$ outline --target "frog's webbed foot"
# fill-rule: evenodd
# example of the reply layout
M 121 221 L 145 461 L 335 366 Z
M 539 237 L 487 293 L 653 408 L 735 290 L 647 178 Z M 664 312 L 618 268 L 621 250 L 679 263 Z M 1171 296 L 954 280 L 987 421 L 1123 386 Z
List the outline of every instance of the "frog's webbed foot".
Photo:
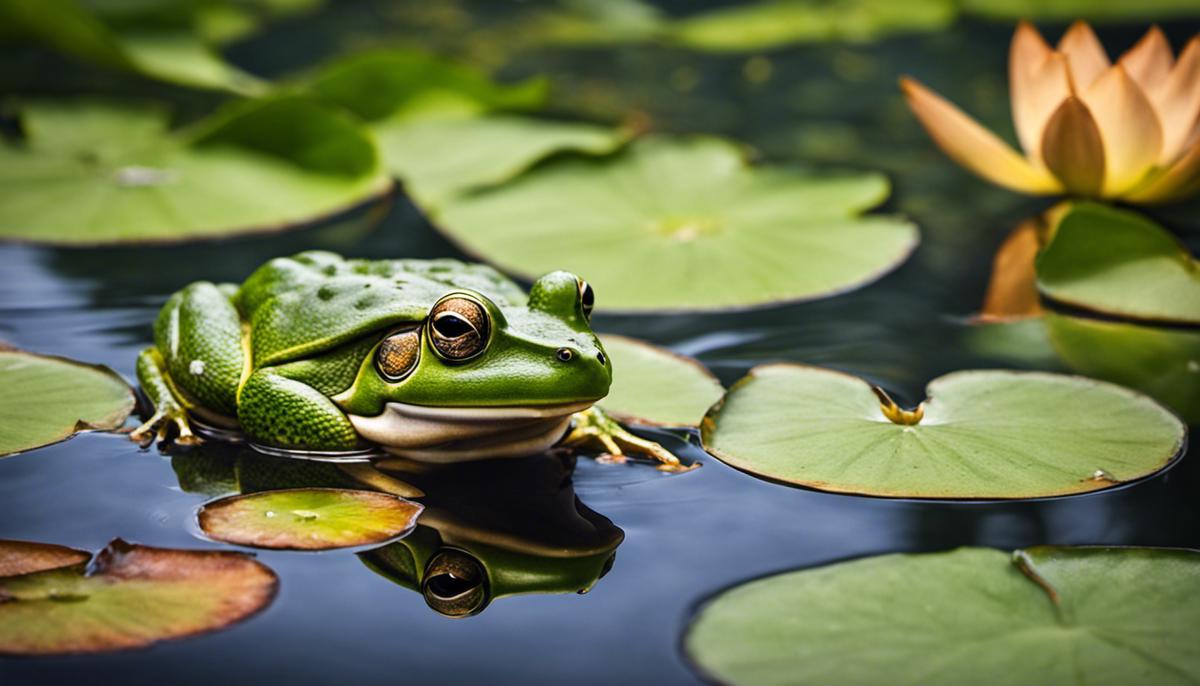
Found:
M 201 438 L 194 433 L 191 427 L 186 410 L 178 405 L 171 407 L 164 407 L 160 405 L 156 407 L 153 415 L 129 434 L 130 439 L 138 443 L 141 447 L 145 448 L 156 442 L 162 444 L 172 437 L 172 427 L 174 427 L 173 442 L 180 445 L 195 445 L 202 442 Z
M 572 429 L 562 441 L 562 445 L 573 448 L 588 447 L 597 447 L 607 452 L 600 460 L 615 463 L 624 463 L 629 455 L 643 455 L 659 461 L 658 469 L 662 471 L 681 472 L 693 469 L 696 465 L 685 465 L 672 453 L 657 443 L 634 435 L 598 408 L 593 407 L 575 415 Z

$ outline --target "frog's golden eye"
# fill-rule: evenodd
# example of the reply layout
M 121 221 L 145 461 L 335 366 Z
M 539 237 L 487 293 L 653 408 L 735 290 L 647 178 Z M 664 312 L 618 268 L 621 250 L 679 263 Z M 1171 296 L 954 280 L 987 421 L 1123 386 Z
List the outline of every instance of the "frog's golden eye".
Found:
M 444 548 L 435 554 L 427 565 L 422 586 L 422 594 L 430 608 L 447 617 L 465 617 L 477 614 L 487 606 L 490 596 L 483 565 L 472 555 L 456 549 Z
M 592 287 L 585 281 L 579 278 L 578 282 L 580 303 L 585 319 L 590 320 L 591 315 L 594 307 L 595 296 Z
M 458 293 L 444 298 L 435 305 L 429 318 L 430 341 L 435 351 L 444 358 L 455 361 L 464 361 L 481 353 L 487 345 L 490 326 L 490 320 L 488 312 L 484 306 L 473 298 Z
M 410 330 L 394 333 L 385 338 L 378 347 L 376 355 L 376 364 L 381 376 L 390 381 L 398 381 L 409 375 L 416 366 L 419 360 L 420 346 L 420 329 L 410 329 Z

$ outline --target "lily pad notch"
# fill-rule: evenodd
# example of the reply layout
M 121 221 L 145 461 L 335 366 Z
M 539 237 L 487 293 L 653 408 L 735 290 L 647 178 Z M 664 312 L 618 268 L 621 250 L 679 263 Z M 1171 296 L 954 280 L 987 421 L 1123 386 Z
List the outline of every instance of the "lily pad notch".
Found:
M 1169 468 L 1185 451 L 1187 428 L 1175 415 L 1148 397 L 1113 384 L 1075 376 L 1001 370 L 957 371 L 930 382 L 926 401 L 912 409 L 902 408 L 883 390 L 849 374 L 804 365 L 778 364 L 757 367 L 729 390 L 722 402 L 710 410 L 701 427 L 702 442 L 707 451 L 731 466 L 772 481 L 837 493 L 911 499 L 990 500 L 1044 498 L 1097 491 L 1149 477 Z

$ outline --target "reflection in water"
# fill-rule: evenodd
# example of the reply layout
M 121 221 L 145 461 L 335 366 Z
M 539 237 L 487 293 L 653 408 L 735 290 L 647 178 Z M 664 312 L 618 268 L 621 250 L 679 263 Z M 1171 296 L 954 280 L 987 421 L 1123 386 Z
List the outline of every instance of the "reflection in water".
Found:
M 611 569 L 624 533 L 605 517 L 591 510 L 576 498 L 572 478 L 576 458 L 559 452 L 521 459 L 494 460 L 438 466 L 397 459 L 343 465 L 267 456 L 246 448 L 209 443 L 172 455 L 171 463 L 182 489 L 212 496 L 292 488 L 319 487 L 373 489 L 413 498 L 426 505 L 417 528 L 404 539 L 358 555 L 368 568 L 401 586 L 420 593 L 431 609 L 450 618 L 477 615 L 498 597 L 532 593 L 585 593 Z

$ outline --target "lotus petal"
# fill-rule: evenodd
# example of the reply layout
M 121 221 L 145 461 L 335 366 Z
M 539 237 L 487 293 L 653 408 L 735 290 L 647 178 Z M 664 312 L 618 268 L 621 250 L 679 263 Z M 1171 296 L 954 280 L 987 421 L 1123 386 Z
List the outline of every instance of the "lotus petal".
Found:
M 1161 119 L 1163 137 L 1159 163 L 1165 165 L 1174 161 L 1185 149 L 1200 119 L 1200 34 L 1191 40 L 1181 53 L 1178 61 L 1161 87 L 1154 92 L 1156 110 Z
M 1104 185 L 1105 175 L 1105 150 L 1097 123 L 1086 105 L 1076 97 L 1071 96 L 1054 112 L 1046 126 L 1042 144 L 1042 156 L 1047 166 L 1069 192 L 1090 197 L 1099 194 Z
M 1175 62 L 1173 53 L 1168 40 L 1160 28 L 1156 25 L 1151 27 L 1135 46 L 1122 55 L 1118 62 L 1141 87 L 1149 94 L 1154 93 L 1167 79 Z
M 1024 220 L 1010 233 L 994 257 L 991 277 L 980 317 L 989 321 L 1002 321 L 1017 318 L 1036 316 L 1041 314 L 1040 300 L 1036 285 L 1035 257 L 1040 247 L 1041 222 L 1037 217 Z
M 1021 143 L 1029 159 L 1040 160 L 1043 131 L 1050 117 L 1061 103 L 1071 95 L 1071 82 L 1066 56 L 1052 52 L 1039 66 L 1028 72 L 1022 72 L 1020 67 L 1014 65 L 1010 70 L 1013 117 Z
M 1110 62 L 1102 44 L 1088 24 L 1082 21 L 1076 21 L 1060 39 L 1057 50 L 1067 57 L 1071 75 L 1077 90 L 1081 91 L 1087 88 L 1110 67 Z
M 947 155 L 960 164 L 983 178 L 1016 191 L 1035 194 L 1049 194 L 1061 190 L 1059 184 L 1046 172 L 1034 166 L 1011 147 L 948 101 L 911 78 L 902 78 L 901 85 L 910 106 L 928 133 Z
M 1159 119 L 1147 96 L 1120 65 L 1115 65 L 1080 95 L 1097 123 L 1103 144 L 1105 163 L 1104 195 L 1110 197 L 1119 196 L 1143 180 L 1158 160 L 1162 148 L 1163 134 Z
M 1133 191 L 1124 195 L 1124 199 L 1138 203 L 1163 203 L 1182 199 L 1200 190 L 1200 138 L 1194 138 L 1184 155 L 1168 168 L 1148 179 Z

